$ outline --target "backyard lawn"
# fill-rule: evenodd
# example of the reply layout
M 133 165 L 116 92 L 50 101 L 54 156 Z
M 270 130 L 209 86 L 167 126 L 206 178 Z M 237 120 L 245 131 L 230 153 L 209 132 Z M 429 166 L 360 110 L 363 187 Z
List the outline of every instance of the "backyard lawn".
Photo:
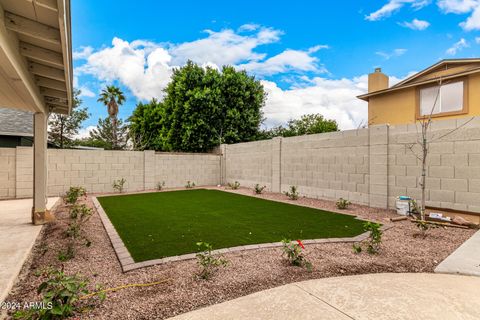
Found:
M 216 249 L 244 245 L 277 242 L 283 239 L 310 239 L 357 236 L 363 232 L 363 222 L 351 216 L 310 208 L 215 190 L 196 189 L 188 190 L 99 197 L 99 201 L 136 263 L 137 262 L 196 252 L 196 243 L 200 241 L 208 242 Z

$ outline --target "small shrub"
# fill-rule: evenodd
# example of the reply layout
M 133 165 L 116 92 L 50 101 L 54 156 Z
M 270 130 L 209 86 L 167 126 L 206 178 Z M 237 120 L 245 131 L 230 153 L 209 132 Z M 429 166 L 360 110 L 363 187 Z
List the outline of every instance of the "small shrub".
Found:
M 240 187 L 240 183 L 237 181 L 233 182 L 235 183 L 228 183 L 228 187 L 232 189 L 232 190 L 236 190 Z
M 428 234 L 428 232 L 432 229 L 438 228 L 438 225 L 431 223 L 425 220 L 417 219 L 413 220 L 420 232 L 420 234 L 424 239 Z
M 254 186 L 254 190 L 255 194 L 262 194 L 264 190 L 265 188 L 266 190 L 266 188 L 265 184 L 264 186 L 259 186 L 261 185 L 257 184 Z
M 61 261 L 66 261 L 72 259 L 75 255 L 75 249 L 80 239 L 84 241 L 85 246 L 89 247 L 91 245 L 91 241 L 87 237 L 83 229 L 85 222 L 89 220 L 93 212 L 91 208 L 84 204 L 80 205 L 76 204 L 70 207 L 70 220 L 67 228 L 65 232 L 66 236 L 69 238 L 69 242 L 66 251 L 60 251 L 57 258 Z
M 187 185 L 186 183 L 185 188 L 190 189 L 194 188 L 196 186 L 195 183 L 196 182 L 187 181 Z
M 290 186 L 289 191 L 285 192 L 285 195 L 291 199 L 292 200 L 297 200 L 299 198 L 299 194 L 297 190 L 297 186 Z
M 86 195 L 86 189 L 82 187 L 70 187 L 63 198 L 64 202 L 71 205 L 76 204 L 76 202 L 79 200 L 77 199 Z
M 359 244 L 354 244 L 353 249 L 354 253 L 361 253 L 363 250 L 362 244 L 366 244 L 366 251 L 370 254 L 377 254 L 380 249 L 382 238 L 381 224 L 372 222 L 364 222 L 363 227 L 365 232 L 369 232 L 369 237 L 363 242 L 365 243 L 360 242 Z
M 126 179 L 124 178 L 122 178 L 118 180 L 114 180 L 113 184 L 112 185 L 114 190 L 118 192 L 118 193 L 122 193 L 124 189 L 124 186 L 126 182 Z
M 349 200 L 341 198 L 339 198 L 336 203 L 336 207 L 339 209 L 344 210 L 342 209 L 347 209 L 348 207 L 351 203 Z
M 67 247 L 67 248 L 64 252 L 63 250 L 59 251 L 58 256 L 58 260 L 64 262 L 74 258 L 75 254 L 75 252 L 74 248 L 70 243 Z
M 89 282 L 81 278 L 77 275 L 70 276 L 59 270 L 48 270 L 44 276 L 48 278 L 38 286 L 37 293 L 42 296 L 43 307 L 35 307 L 30 309 L 19 311 L 14 314 L 14 319 L 62 319 L 70 317 L 81 310 L 80 301 L 81 296 L 88 294 L 87 286 Z
M 215 271 L 221 266 L 225 266 L 229 262 L 222 258 L 218 258 L 212 255 L 212 247 L 209 243 L 203 242 L 197 242 L 197 247 L 200 252 L 196 254 L 197 262 L 202 269 L 198 274 L 200 278 L 208 280 Z
M 158 182 L 156 186 L 156 189 L 159 191 L 161 191 L 165 185 L 165 181 L 161 181 L 163 182 Z
M 283 246 L 283 255 L 285 255 L 291 265 L 302 267 L 306 267 L 308 271 L 312 271 L 312 264 L 305 257 L 303 253 L 304 246 L 301 240 L 297 240 L 295 244 L 290 240 L 284 239 L 282 240 Z

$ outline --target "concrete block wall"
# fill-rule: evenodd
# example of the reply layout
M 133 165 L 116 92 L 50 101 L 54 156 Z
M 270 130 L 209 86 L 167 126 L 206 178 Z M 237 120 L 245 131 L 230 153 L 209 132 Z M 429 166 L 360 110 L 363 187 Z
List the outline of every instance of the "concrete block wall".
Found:
M 480 212 L 480 117 L 473 118 L 455 119 L 433 122 L 428 137 L 430 142 L 427 162 L 426 197 L 428 206 L 454 209 L 475 212 Z M 420 200 L 421 196 L 420 176 L 421 172 L 421 149 L 417 141 L 421 134 L 420 126 L 410 125 L 399 125 L 389 127 L 389 150 L 388 163 L 389 171 L 388 204 L 390 208 L 394 208 L 395 198 L 399 195 L 408 195 Z
M 272 190 L 272 162 L 276 161 L 276 169 L 278 173 L 278 160 L 273 159 L 273 149 L 275 149 L 278 158 L 279 146 L 278 140 L 268 140 L 228 145 L 223 145 L 225 164 L 225 183 L 237 181 L 243 186 L 251 187 L 256 184 L 265 185 L 270 190 Z M 279 189 L 279 182 L 277 182 L 277 189 Z
M 221 155 L 211 154 L 192 154 L 170 153 L 154 153 L 155 161 L 155 180 L 154 184 L 165 182 L 165 187 L 182 187 L 186 185 L 187 181 L 195 182 L 196 186 L 216 185 L 221 183 L 220 170 Z
M 48 173 L 47 192 L 49 196 L 63 195 L 70 186 L 83 186 L 90 192 L 100 193 L 113 192 L 113 181 L 126 178 L 125 191 L 137 191 L 154 189 L 158 181 L 165 181 L 167 187 L 175 187 L 184 186 L 187 180 L 195 181 L 196 185 L 215 185 L 220 183 L 220 155 L 208 154 L 172 154 L 156 153 L 152 151 L 117 151 L 48 149 Z M 33 197 L 33 147 L 19 147 L 15 148 L 0 148 L 0 199 L 23 198 Z
M 15 197 L 16 177 L 16 150 L 9 148 L 0 148 L 0 199 L 6 199 L 10 198 Z
M 282 139 L 281 160 L 281 191 L 287 191 L 291 185 L 298 186 L 299 192 L 307 197 L 332 199 L 345 198 L 357 203 L 368 204 L 369 176 L 368 129 L 361 129 L 315 135 L 300 136 Z

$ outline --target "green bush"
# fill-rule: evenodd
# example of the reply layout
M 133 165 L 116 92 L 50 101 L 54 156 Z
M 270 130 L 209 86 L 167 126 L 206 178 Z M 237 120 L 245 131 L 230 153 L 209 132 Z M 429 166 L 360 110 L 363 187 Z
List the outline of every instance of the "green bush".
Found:
M 290 264 L 296 266 L 302 267 L 306 267 L 308 271 L 312 271 L 312 265 L 305 257 L 303 253 L 304 246 L 302 242 L 298 239 L 295 244 L 291 240 L 285 239 L 282 240 L 283 248 L 283 255 L 285 255 Z
M 187 184 L 185 186 L 186 189 L 191 189 L 195 187 L 195 185 L 196 187 L 195 182 L 187 181 Z
M 255 194 L 262 194 L 264 190 L 265 188 L 266 190 L 266 188 L 265 184 L 264 186 L 259 186 L 261 185 L 257 184 L 254 186 L 254 190 Z
M 86 189 L 82 187 L 70 187 L 63 198 L 64 202 L 71 205 L 76 204 L 78 200 L 78 198 L 82 197 L 86 195 Z
M 382 240 L 381 224 L 368 221 L 364 223 L 364 231 L 369 233 L 369 237 L 365 241 L 366 249 L 369 254 L 376 254 L 379 252 Z M 359 253 L 363 251 L 362 243 L 352 245 L 354 253 Z
M 342 198 L 339 198 L 336 203 L 336 207 L 339 209 L 344 210 L 342 209 L 347 209 L 348 207 L 351 203 L 350 201 Z
M 200 278 L 208 280 L 215 271 L 221 266 L 225 266 L 228 262 L 227 260 L 213 256 L 212 251 L 212 247 L 209 243 L 203 242 L 198 242 L 197 247 L 200 252 L 196 254 L 197 262 L 201 268 L 201 271 L 197 274 Z
M 285 195 L 291 199 L 292 200 L 297 200 L 299 198 L 299 194 L 297 190 L 297 186 L 290 186 L 289 191 L 285 192 Z
M 62 271 L 51 269 L 44 272 L 44 275 L 47 279 L 40 284 L 36 292 L 42 296 L 43 308 L 38 307 L 26 310 L 19 311 L 14 314 L 15 319 L 43 320 L 56 319 L 64 319 L 72 316 L 81 310 L 80 301 L 81 297 L 89 293 L 87 288 L 88 280 L 83 279 L 77 275 L 67 275 Z M 102 301 L 105 297 L 99 296 Z
M 123 192 L 125 183 L 126 183 L 126 179 L 124 178 L 122 178 L 118 180 L 114 180 L 113 185 L 112 183 L 113 188 L 116 192 L 121 193 Z
M 239 188 L 240 187 L 240 183 L 237 181 L 233 182 L 235 183 L 228 183 L 228 187 L 233 190 L 235 190 Z

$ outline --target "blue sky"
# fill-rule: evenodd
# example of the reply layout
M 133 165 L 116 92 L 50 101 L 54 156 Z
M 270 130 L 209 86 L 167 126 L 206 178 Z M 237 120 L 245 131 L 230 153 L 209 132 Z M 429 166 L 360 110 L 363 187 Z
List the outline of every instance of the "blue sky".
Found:
M 127 93 L 127 102 L 121 109 L 120 116 L 127 119 L 137 103 L 155 97 L 162 98 L 162 90 L 168 82 L 172 68 L 180 66 L 189 58 L 204 66 L 220 67 L 224 64 L 231 64 L 247 71 L 261 80 L 268 94 L 265 110 L 266 126 L 276 125 L 306 113 L 322 113 L 327 117 L 336 119 L 343 129 L 354 128 L 366 120 L 366 104 L 354 97 L 366 91 L 366 75 L 376 67 L 381 67 L 391 78 L 392 83 L 441 59 L 478 56 L 480 37 L 480 5 L 478 0 L 451 0 L 329 1 L 243 1 L 234 3 L 225 1 L 116 1 L 114 6 L 110 1 L 72 0 L 72 21 L 75 75 L 75 85 L 83 90 L 84 105 L 88 107 L 92 117 L 85 123 L 85 128 L 95 125 L 99 117 L 106 117 L 106 109 L 96 102 L 96 97 L 103 86 L 112 83 L 119 85 Z

